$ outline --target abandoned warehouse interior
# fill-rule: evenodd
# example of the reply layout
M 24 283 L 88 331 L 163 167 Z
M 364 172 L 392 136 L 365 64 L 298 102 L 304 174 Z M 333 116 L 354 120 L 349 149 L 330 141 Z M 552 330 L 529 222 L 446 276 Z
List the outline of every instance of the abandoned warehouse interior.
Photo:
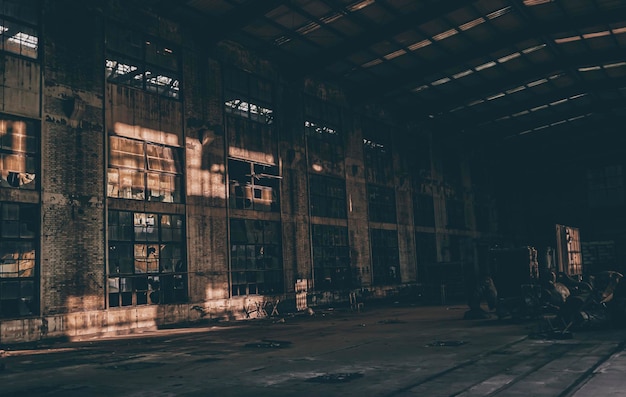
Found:
M 624 180 L 624 119 L 626 103 L 626 3 L 610 0 L 419 0 L 166 0 L 144 1 L 0 0 L 3 75 L 0 117 L 0 342 L 117 332 L 210 318 L 242 318 L 269 302 L 287 311 L 346 302 L 349 296 L 374 299 L 409 295 L 427 300 L 466 299 L 468 282 L 486 271 L 493 249 L 534 247 L 540 267 L 560 262 L 573 275 L 604 270 L 624 271 L 626 243 Z M 558 232 L 581 232 L 573 251 L 559 250 Z

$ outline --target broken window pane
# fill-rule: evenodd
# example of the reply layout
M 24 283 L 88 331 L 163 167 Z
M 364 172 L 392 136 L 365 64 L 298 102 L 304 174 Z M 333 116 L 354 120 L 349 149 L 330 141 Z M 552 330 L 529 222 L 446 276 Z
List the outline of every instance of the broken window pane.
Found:
M 280 229 L 280 222 L 243 219 L 231 219 L 230 223 L 231 243 L 231 291 L 233 296 L 261 294 L 272 294 L 281 293 L 284 289 L 282 265 L 282 239 Z
M 38 311 L 38 298 L 35 294 L 36 259 L 35 240 L 38 236 L 35 231 L 38 227 L 37 221 L 39 212 L 35 205 L 11 203 L 0 203 L 0 317 L 17 317 L 31 315 Z
M 350 266 L 350 252 L 348 240 L 348 231 L 346 227 L 323 225 L 312 225 L 312 238 L 315 284 L 315 288 L 319 290 L 339 290 L 351 288 L 354 284 L 353 275 Z
M 109 136 L 109 168 L 107 174 L 107 193 L 109 197 L 166 202 L 182 202 L 182 177 L 183 169 L 179 154 L 180 148 L 152 144 L 141 141 L 113 136 Z
M 229 201 L 231 208 L 276 212 L 280 209 L 279 202 L 279 190 L 281 177 L 278 174 L 278 167 L 272 165 L 260 164 L 248 161 L 228 159 L 229 191 Z
M 186 263 L 182 231 L 184 227 L 183 216 L 174 214 L 161 214 L 137 213 L 111 210 L 109 214 L 109 241 L 108 274 L 110 280 L 119 280 L 114 283 L 110 281 L 109 300 L 110 307 L 116 306 L 154 304 L 165 302 L 182 302 L 187 299 L 186 280 Z M 120 293 L 115 290 L 115 283 L 119 283 Z M 173 277 L 163 278 L 163 274 L 169 274 Z
M 372 258 L 373 280 L 373 285 L 383 285 L 396 284 L 401 281 L 400 274 L 397 230 L 371 229 L 371 244 Z
M 369 216 L 369 220 L 375 222 L 379 222 L 396 223 L 396 211 L 395 192 L 394 188 L 369 184 L 367 185 Z
M 309 177 L 311 215 L 323 217 L 342 218 L 346 218 L 347 214 L 347 206 L 345 180 L 313 174 Z
M 111 24 L 112 28 L 107 30 L 107 55 L 105 66 L 107 81 L 116 84 L 127 85 L 166 97 L 180 99 L 180 73 L 178 55 L 175 46 L 168 44 L 156 38 L 147 36 L 142 33 L 136 32 L 122 26 Z

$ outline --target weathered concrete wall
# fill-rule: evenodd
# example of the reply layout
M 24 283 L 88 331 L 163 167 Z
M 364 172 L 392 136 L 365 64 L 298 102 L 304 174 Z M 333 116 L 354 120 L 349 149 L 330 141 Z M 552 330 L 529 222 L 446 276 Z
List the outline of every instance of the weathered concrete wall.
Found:
M 395 190 L 397 222 L 372 224 L 368 218 L 367 171 L 363 148 L 364 125 L 371 116 L 393 121 L 391 116 L 378 110 L 354 108 L 347 94 L 332 84 L 310 80 L 286 83 L 271 63 L 237 43 L 223 42 L 209 53 L 195 30 L 145 11 L 128 9 L 122 0 L 108 1 L 102 11 L 87 5 L 82 11 L 75 1 L 45 1 L 43 48 L 45 65 L 6 56 L 3 64 L 2 111 L 12 115 L 41 119 L 41 192 L 0 189 L 0 200 L 42 204 L 40 264 L 41 315 L 22 319 L 0 320 L 0 342 L 35 340 L 46 337 L 79 337 L 107 332 L 126 333 L 138 329 L 210 318 L 236 319 L 245 317 L 244 309 L 263 296 L 231 297 L 229 278 L 229 217 L 281 221 L 285 294 L 281 299 L 293 299 L 294 283 L 299 279 L 312 280 L 311 222 L 347 228 L 356 289 L 366 289 L 381 297 L 425 281 L 418 272 L 416 232 L 436 234 L 436 255 L 439 262 L 449 262 L 451 236 L 479 239 L 483 234 L 476 231 L 472 178 L 465 163 L 460 181 L 447 181 L 442 160 L 447 145 L 438 141 L 434 151 L 432 173 L 418 180 L 413 175 L 414 140 L 407 141 L 403 125 L 394 125 L 392 175 L 382 183 Z M 106 308 L 106 210 L 117 210 L 181 214 L 186 216 L 186 254 L 188 273 L 188 303 L 182 304 Z M 228 208 L 228 145 L 240 146 L 238 153 L 245 156 L 246 147 L 258 147 L 258 138 L 251 132 L 230 141 L 224 118 L 223 71 L 234 66 L 266 78 L 275 87 L 275 126 L 267 144 L 280 169 L 280 212 L 259 212 Z M 182 101 L 170 100 L 104 81 L 104 35 L 107 23 L 105 15 L 181 45 Z M 179 204 L 106 198 L 107 135 L 111 133 L 180 147 L 184 155 L 185 200 Z M 345 161 L 333 164 L 308 156 L 304 131 L 304 93 L 340 106 Z M 310 213 L 308 178 L 316 161 L 322 163 L 323 174 L 346 180 L 347 219 L 311 218 Z M 401 284 L 372 286 L 370 227 L 397 231 Z M 419 191 L 434 196 L 434 227 L 414 226 L 413 201 Z M 447 227 L 446 203 L 451 196 L 464 199 L 466 228 L 458 231 Z M 346 298 L 347 291 L 316 293 L 311 290 L 313 304 L 325 304 Z M 471 245 L 464 243 L 462 260 L 476 260 Z
M 104 308 L 104 227 L 105 223 L 103 203 L 104 160 L 103 109 L 102 85 L 103 81 L 101 52 L 103 47 L 102 22 L 95 14 L 85 12 L 78 18 L 64 11 L 70 4 L 56 4 L 44 14 L 45 37 L 43 41 L 45 85 L 42 93 L 43 113 L 41 177 L 42 205 L 41 248 L 41 310 L 42 314 L 67 313 Z

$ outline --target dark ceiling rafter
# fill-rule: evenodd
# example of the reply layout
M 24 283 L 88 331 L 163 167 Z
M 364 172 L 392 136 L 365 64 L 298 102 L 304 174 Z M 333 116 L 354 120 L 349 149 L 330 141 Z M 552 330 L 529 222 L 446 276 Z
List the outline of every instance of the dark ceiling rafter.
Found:
M 366 31 L 363 35 L 356 36 L 326 50 L 322 51 L 309 59 L 302 60 L 298 67 L 300 74 L 304 76 L 315 73 L 349 55 L 360 51 L 366 49 L 376 43 L 392 37 L 414 27 L 456 10 L 477 1 L 478 0 L 447 0 L 445 1 L 439 1 L 434 4 L 429 4 L 426 8 L 400 16 L 392 22 Z
M 440 115 L 458 107 L 466 105 L 472 101 L 482 99 L 486 97 L 524 85 L 532 81 L 544 78 L 548 78 L 556 74 L 565 72 L 568 67 L 580 68 L 585 66 L 594 65 L 598 63 L 603 64 L 625 60 L 626 55 L 617 53 L 613 50 L 604 50 L 599 52 L 594 52 L 593 58 L 587 53 L 585 53 L 557 58 L 552 62 L 537 65 L 527 70 L 503 77 L 482 85 L 473 90 L 468 90 L 458 94 L 451 98 L 447 97 L 441 100 L 433 100 L 420 104 L 424 110 L 424 114 L 431 114 Z
M 426 83 L 423 76 L 430 76 L 456 66 L 470 63 L 473 60 L 488 57 L 493 53 L 509 46 L 536 38 L 537 34 L 550 35 L 594 25 L 621 22 L 626 20 L 626 5 L 618 11 L 603 12 L 588 14 L 584 17 L 580 17 L 555 21 L 543 22 L 534 27 L 532 33 L 525 29 L 515 33 L 501 36 L 487 44 L 485 44 L 478 49 L 474 48 L 468 48 L 444 59 L 413 70 L 408 70 L 391 78 L 383 79 L 367 87 L 371 97 L 380 97 L 380 95 L 393 96 L 394 92 Z M 361 95 L 368 95 L 364 91 Z
M 589 100 L 589 96 L 595 93 L 613 91 L 612 83 L 607 81 L 603 84 L 599 84 L 595 87 L 591 87 L 591 84 L 577 84 L 567 88 L 558 90 L 546 95 L 533 96 L 528 100 L 501 107 L 491 106 L 484 112 L 476 112 L 471 116 L 463 118 L 464 123 L 468 126 L 475 126 L 478 128 L 483 125 L 492 121 L 497 123 L 499 119 L 509 116 L 513 119 L 514 115 L 526 111 L 532 111 L 541 112 L 545 109 L 538 110 L 534 110 L 542 107 L 545 105 L 549 107 L 544 110 L 553 109 L 551 104 L 567 99 L 568 101 Z M 582 98 L 569 99 L 582 94 Z M 622 83 L 626 83 L 626 79 L 622 79 Z
M 622 99 L 618 100 L 603 101 L 602 103 L 592 102 L 584 106 L 578 106 L 566 111 L 560 111 L 550 112 L 546 114 L 539 114 L 526 117 L 525 116 L 515 117 L 505 120 L 495 121 L 487 125 L 483 125 L 478 127 L 466 128 L 460 131 L 460 135 L 471 136 L 480 136 L 484 139 L 490 136 L 503 138 L 503 136 L 518 135 L 523 132 L 553 125 L 559 125 L 568 120 L 577 121 L 581 116 L 590 117 L 600 117 L 604 115 L 608 117 L 612 117 L 612 111 L 626 109 L 626 102 Z

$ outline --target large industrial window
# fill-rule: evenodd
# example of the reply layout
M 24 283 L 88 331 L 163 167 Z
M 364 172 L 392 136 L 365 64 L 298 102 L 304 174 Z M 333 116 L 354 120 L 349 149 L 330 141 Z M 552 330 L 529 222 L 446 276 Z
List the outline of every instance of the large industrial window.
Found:
M 109 197 L 162 202 L 170 202 L 179 203 L 182 199 L 182 165 L 180 159 L 179 148 L 160 145 L 114 136 L 109 136 L 109 153 L 108 184 L 107 193 Z
M 465 210 L 465 201 L 462 199 L 452 198 L 446 199 L 447 227 L 451 229 L 466 229 Z
M 369 216 L 369 220 L 373 222 L 377 222 L 396 223 L 396 205 L 394 188 L 387 187 L 369 184 L 367 185 Z
M 307 145 L 310 165 L 316 164 L 317 167 L 321 167 L 322 161 L 326 167 L 332 167 L 332 171 L 339 174 L 343 173 L 344 149 L 343 139 L 340 130 L 340 112 L 339 107 L 325 101 L 320 100 L 316 98 L 308 96 L 304 98 L 304 110 L 306 120 L 304 124 L 305 135 L 307 140 Z
M 345 180 L 338 178 L 328 177 L 314 174 L 309 177 L 310 193 L 310 199 L 311 215 L 315 216 L 335 218 L 346 218 L 347 214 L 347 208 Z
M 416 226 L 420 226 L 435 227 L 434 206 L 433 196 L 425 194 L 413 194 L 414 216 L 414 222 Z
M 383 185 L 391 186 L 394 184 L 393 173 L 393 161 L 391 147 L 391 133 L 389 128 L 379 123 L 369 119 L 363 127 L 364 159 L 366 175 L 367 181 Z
M 352 285 L 352 275 L 350 265 L 350 252 L 348 240 L 348 231 L 346 227 L 323 225 L 314 225 L 312 227 L 312 240 L 314 272 L 315 286 L 316 290 L 338 290 L 350 288 Z
M 224 76 L 224 104 L 229 156 L 244 159 L 270 164 L 277 164 L 277 139 L 274 135 L 273 121 L 274 120 L 272 86 L 269 81 L 258 76 L 233 68 L 226 68 L 223 70 Z
M 624 176 L 621 165 L 614 165 L 591 169 L 587 171 L 587 194 L 589 206 L 593 208 L 615 206 L 623 205 L 625 201 Z
M 185 254 L 184 219 L 182 215 L 116 211 L 109 211 L 108 220 L 108 241 L 109 245 L 108 266 L 108 287 L 109 307 L 185 302 L 187 298 L 187 270 Z
M 105 65 L 107 81 L 112 83 L 126 85 L 163 96 L 178 99 L 180 98 L 180 73 L 177 50 L 174 46 L 156 38 L 145 35 L 117 25 L 112 24 L 107 31 L 107 39 L 106 43 L 107 51 Z
M 36 185 L 35 179 L 36 179 L 37 160 L 39 151 L 38 146 L 38 130 L 35 122 L 10 118 L 0 116 L 0 187 L 27 189 L 35 189 Z
M 277 166 L 256 163 L 249 161 L 229 159 L 228 164 L 229 186 L 229 193 L 230 207 L 238 209 L 249 209 L 259 211 L 267 211 L 276 212 L 280 210 L 279 201 L 279 186 L 280 178 Z
M 386 285 L 399 283 L 401 281 L 400 274 L 399 259 L 398 238 L 396 230 L 371 229 L 371 247 L 372 257 L 373 279 L 373 284 L 378 285 Z
M 233 296 L 250 295 L 269 295 L 282 293 L 284 289 L 282 262 L 282 241 L 281 226 L 279 222 L 243 219 L 230 219 L 231 264 L 231 291 Z
M 1 2 L 0 17 L 1 50 L 25 57 L 34 59 L 38 58 L 39 39 L 38 34 L 38 21 L 39 17 L 38 8 L 38 2 L 34 0 L 4 0 Z
M 422 267 L 429 264 L 436 263 L 437 261 L 437 254 L 436 237 L 434 233 L 416 233 L 417 258 L 418 262 L 418 266 Z
M 37 206 L 28 204 L 7 203 L 0 203 L 0 317 L 7 318 L 32 315 L 38 313 L 38 305 L 36 261 L 38 230 L 39 226 L 38 217 L 39 212 Z

